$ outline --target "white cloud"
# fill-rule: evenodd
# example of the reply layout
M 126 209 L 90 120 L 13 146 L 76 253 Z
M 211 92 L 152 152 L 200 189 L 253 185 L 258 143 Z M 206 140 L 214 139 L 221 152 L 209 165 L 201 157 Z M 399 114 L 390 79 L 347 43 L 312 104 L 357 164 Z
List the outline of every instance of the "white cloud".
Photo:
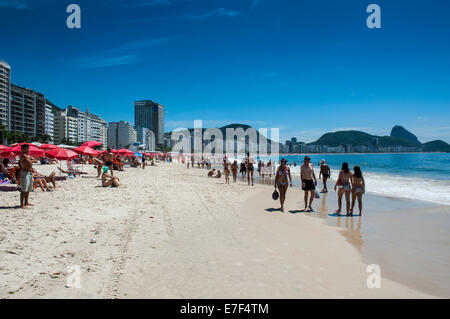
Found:
M 235 17 L 239 15 L 238 11 L 229 10 L 222 8 L 220 8 L 215 10 L 207 12 L 207 13 L 199 15 L 189 14 L 186 15 L 187 18 L 193 20 L 203 20 L 214 17 Z

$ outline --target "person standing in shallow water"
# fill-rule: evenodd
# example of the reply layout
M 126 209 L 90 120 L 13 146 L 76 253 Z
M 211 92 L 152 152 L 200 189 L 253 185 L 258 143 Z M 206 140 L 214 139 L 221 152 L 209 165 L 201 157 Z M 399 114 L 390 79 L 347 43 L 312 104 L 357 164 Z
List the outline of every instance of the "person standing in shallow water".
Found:
M 352 174 L 348 166 L 347 162 L 342 163 L 342 167 L 335 185 L 334 190 L 338 187 L 338 208 L 336 211 L 337 214 L 340 215 L 342 207 L 342 197 L 345 193 L 347 215 L 351 214 L 350 213 L 350 195 L 352 188 Z
M 290 185 L 292 188 L 292 180 L 289 167 L 285 164 L 287 164 L 287 160 L 283 158 L 281 161 L 281 163 L 276 172 L 275 178 L 275 182 L 274 184 L 276 190 L 278 187 L 281 207 L 280 209 L 283 213 L 284 211 L 284 204 L 288 187 L 288 181 Z
M 352 176 L 352 201 L 350 213 L 352 217 L 354 208 L 355 204 L 357 198 L 358 201 L 359 213 L 360 216 L 362 216 L 362 197 L 365 192 L 365 183 L 361 170 L 359 166 L 354 166 L 354 173 Z

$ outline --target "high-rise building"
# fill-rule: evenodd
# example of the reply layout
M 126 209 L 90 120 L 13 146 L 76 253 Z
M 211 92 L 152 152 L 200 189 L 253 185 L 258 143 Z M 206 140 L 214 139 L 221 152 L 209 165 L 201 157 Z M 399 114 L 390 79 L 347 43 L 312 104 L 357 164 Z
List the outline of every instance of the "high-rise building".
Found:
M 107 139 L 107 124 L 103 119 L 96 115 L 89 113 L 88 109 L 84 112 L 77 108 L 73 106 L 69 106 L 67 109 L 67 116 L 69 116 L 76 119 L 77 123 L 77 136 L 76 141 L 79 143 L 83 143 L 87 141 L 97 141 L 101 143 L 106 147 Z
M 142 101 L 135 101 L 135 127 L 139 128 L 142 127 L 149 129 L 155 133 L 155 139 L 158 146 L 164 146 L 164 106 L 160 104 L 150 100 L 144 100 Z
M 47 99 L 46 102 L 45 115 L 45 119 L 44 134 L 50 136 L 50 141 L 53 142 L 54 142 L 54 115 L 52 111 L 52 104 Z
M 10 128 L 10 111 L 11 89 L 11 70 L 9 64 L 4 61 L 0 60 L 0 123 L 4 124 L 8 131 Z
M 41 107 L 43 95 L 30 89 L 20 87 L 15 85 L 11 85 L 11 96 L 10 119 L 10 131 L 23 133 L 29 136 L 37 136 L 37 119 L 42 120 L 42 111 L 39 116 L 37 116 L 38 100 Z M 44 103 L 44 109 L 45 107 L 45 101 Z
M 55 130 L 54 134 L 56 143 L 59 143 L 63 140 L 68 140 L 72 143 L 83 143 L 89 141 L 97 141 L 101 143 L 106 147 L 107 141 L 107 124 L 103 119 L 96 115 L 89 113 L 89 111 L 83 112 L 73 106 L 69 106 L 66 110 L 59 110 L 58 108 L 54 108 L 55 124 Z
M 137 141 L 137 133 L 134 127 L 128 122 L 124 121 L 118 122 L 110 122 L 108 125 L 108 148 L 120 149 L 129 147 L 132 144 Z
M 54 139 L 55 143 L 59 144 L 64 141 L 68 141 L 72 143 L 78 143 L 78 119 L 74 117 L 67 115 L 67 110 L 55 110 L 54 113 Z
M 136 128 L 137 134 L 137 140 L 142 146 L 144 150 L 149 151 L 155 151 L 155 144 L 156 144 L 155 140 L 155 136 L 154 132 L 149 129 L 144 127 L 139 127 L 141 128 Z

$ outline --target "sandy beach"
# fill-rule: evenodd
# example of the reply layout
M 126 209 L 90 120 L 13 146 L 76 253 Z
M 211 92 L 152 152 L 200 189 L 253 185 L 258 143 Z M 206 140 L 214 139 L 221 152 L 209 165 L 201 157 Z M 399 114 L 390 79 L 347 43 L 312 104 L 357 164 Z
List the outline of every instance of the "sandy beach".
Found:
M 116 172 L 122 185 L 118 188 L 103 188 L 92 166 L 83 167 L 88 175 L 58 183 L 56 191 L 43 193 L 39 189 L 29 196 L 35 207 L 26 210 L 18 209 L 19 192 L 1 188 L 0 197 L 0 298 L 421 298 L 450 297 L 450 260 L 449 245 L 450 207 L 427 203 L 365 195 L 365 216 L 352 218 L 331 216 L 336 204 L 335 193 L 331 192 L 313 203 L 314 213 L 303 213 L 303 192 L 297 188 L 288 189 L 285 214 L 278 211 L 279 203 L 271 200 L 272 186 L 260 184 L 250 187 L 240 179 L 236 184 L 224 185 L 224 179 L 208 179 L 206 169 L 189 169 L 179 164 L 158 163 L 158 167 L 149 167 L 145 169 L 127 168 L 125 172 Z M 369 289 L 366 284 L 368 264 L 378 264 L 381 268 L 381 288 Z M 81 270 L 81 288 L 65 288 L 70 266 L 79 266 Z M 38 172 L 45 173 L 56 171 L 56 166 L 37 165 Z

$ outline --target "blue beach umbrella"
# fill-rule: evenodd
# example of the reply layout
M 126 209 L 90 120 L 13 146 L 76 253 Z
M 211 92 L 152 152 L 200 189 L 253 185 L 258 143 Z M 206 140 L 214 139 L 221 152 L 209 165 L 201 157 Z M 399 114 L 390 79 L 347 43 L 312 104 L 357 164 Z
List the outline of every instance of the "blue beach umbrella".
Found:
M 136 152 L 135 154 L 134 152 L 134 156 L 140 157 L 144 157 L 143 156 L 141 153 Z

